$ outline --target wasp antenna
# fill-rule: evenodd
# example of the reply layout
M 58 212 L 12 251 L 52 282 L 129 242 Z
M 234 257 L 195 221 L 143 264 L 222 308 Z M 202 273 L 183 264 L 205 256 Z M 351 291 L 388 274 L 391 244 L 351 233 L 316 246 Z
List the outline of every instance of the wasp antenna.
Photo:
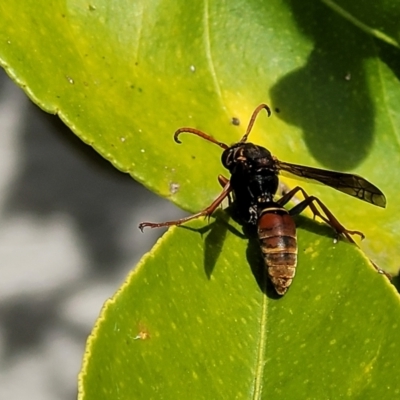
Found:
M 224 143 L 220 142 L 219 142 L 211 136 L 201 131 L 194 128 L 188 128 L 184 127 L 179 129 L 175 132 L 174 137 L 175 142 L 180 143 L 182 142 L 178 139 L 178 138 L 181 133 L 190 133 L 200 137 L 204 139 L 217 145 L 225 150 L 229 148 L 229 146 Z
M 175 132 L 174 137 L 174 141 L 179 144 L 183 143 L 178 139 L 178 137 L 181 132 L 180 130 L 179 130 Z
M 249 135 L 253 127 L 255 121 L 258 115 L 262 109 L 265 109 L 268 115 L 268 118 L 271 114 L 271 111 L 268 105 L 264 104 L 260 104 L 254 111 L 250 119 L 246 132 L 240 141 L 241 142 L 246 142 Z

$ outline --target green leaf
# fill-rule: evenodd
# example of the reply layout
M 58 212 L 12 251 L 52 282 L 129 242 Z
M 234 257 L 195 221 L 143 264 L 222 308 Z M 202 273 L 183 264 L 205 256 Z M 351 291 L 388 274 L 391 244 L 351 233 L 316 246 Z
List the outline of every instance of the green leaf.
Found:
M 80 378 L 79 400 L 124 399 L 223 399 L 302 399 L 343 398 L 362 399 L 397 398 L 400 388 L 399 380 L 390 378 L 400 367 L 397 347 L 400 319 L 398 295 L 385 276 L 379 274 L 355 246 L 343 241 L 334 244 L 331 229 L 299 217 L 299 262 L 295 279 L 287 294 L 279 299 L 267 285 L 257 241 L 244 239 L 236 232 L 242 228 L 232 222 L 218 219 L 208 226 L 199 220 L 188 228 L 172 228 L 131 274 L 121 289 L 105 305 L 89 341 Z
M 61 117 L 74 132 L 122 171 L 127 172 L 151 189 L 187 210 L 198 211 L 210 203 L 220 189 L 215 176 L 225 172 L 220 163 L 220 149 L 198 138 L 186 137 L 180 147 L 172 141 L 173 132 L 182 125 L 201 129 L 230 144 L 240 138 L 255 107 L 263 101 L 278 110 L 269 120 L 261 115 L 250 137 L 252 141 L 267 147 L 282 160 L 360 174 L 381 188 L 388 198 L 388 209 L 382 210 L 326 188 L 304 184 L 307 191 L 320 197 L 346 227 L 364 232 L 367 238 L 362 245 L 367 254 L 383 268 L 397 272 L 397 249 L 400 236 L 396 178 L 399 167 L 399 102 L 400 96 L 398 50 L 388 48 L 321 3 L 273 0 L 266 2 L 260 0 L 217 2 L 127 1 L 53 1 L 51 7 L 43 0 L 0 3 L 0 64 L 40 107 Z M 391 5 L 392 16 L 399 12 L 399 5 Z M 240 126 L 232 125 L 232 117 L 240 120 Z
M 374 36 L 379 39 L 398 48 L 400 47 L 399 43 L 400 35 L 398 20 L 400 15 L 399 10 L 399 5 L 391 1 L 376 2 L 367 0 L 355 2 L 322 0 L 322 2 L 358 28 L 369 34 Z
M 172 140 L 173 131 L 184 125 L 203 130 L 229 144 L 241 137 L 253 109 L 264 101 L 276 111 L 270 119 L 260 115 L 250 139 L 267 147 L 282 160 L 359 173 L 380 187 L 388 197 L 388 210 L 381 210 L 327 188 L 303 184 L 307 191 L 320 197 L 346 227 L 363 231 L 368 236 L 362 247 L 383 268 L 397 269 L 397 250 L 400 237 L 397 178 L 399 167 L 399 80 L 398 49 L 390 48 L 319 2 L 277 1 L 186 2 L 156 1 L 60 1 L 26 0 L 0 3 L 0 63 L 40 107 L 59 116 L 82 138 L 115 166 L 187 210 L 196 211 L 209 204 L 220 190 L 216 177 L 224 171 L 220 162 L 220 149 L 198 138 L 187 136 L 180 148 Z M 181 398 L 189 395 L 207 398 L 276 398 L 311 397 L 395 398 L 399 390 L 397 382 L 387 379 L 398 367 L 395 347 L 399 322 L 399 299 L 393 288 L 367 262 L 354 246 L 341 242 L 334 245 L 331 238 L 305 219 L 299 219 L 299 272 L 287 296 L 278 300 L 264 295 L 265 281 L 260 275 L 259 249 L 253 241 L 250 245 L 222 222 L 216 223 L 203 239 L 199 233 L 184 229 L 171 230 L 105 308 L 91 339 L 81 380 L 81 397 L 86 399 L 117 398 Z M 385 27 L 381 31 L 397 41 L 396 32 Z M 370 19 L 358 17 L 368 27 Z M 399 8 L 395 4 L 390 11 L 395 15 Z

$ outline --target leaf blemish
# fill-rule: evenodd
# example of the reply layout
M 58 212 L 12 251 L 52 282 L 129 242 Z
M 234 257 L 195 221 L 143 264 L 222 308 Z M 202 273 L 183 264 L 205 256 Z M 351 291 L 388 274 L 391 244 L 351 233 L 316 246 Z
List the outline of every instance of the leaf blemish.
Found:
M 314 251 L 313 247 L 310 246 L 308 247 L 304 250 L 305 255 L 306 254 L 308 254 L 313 252 Z
M 145 340 L 150 338 L 150 336 L 148 332 L 146 331 L 141 331 L 132 339 L 137 340 Z
M 171 194 L 175 194 L 179 191 L 180 185 L 177 183 L 171 182 L 169 186 L 169 189 Z
M 133 337 L 133 340 L 145 340 L 150 338 L 150 335 L 147 329 L 140 323 L 139 324 L 139 331 L 137 335 Z

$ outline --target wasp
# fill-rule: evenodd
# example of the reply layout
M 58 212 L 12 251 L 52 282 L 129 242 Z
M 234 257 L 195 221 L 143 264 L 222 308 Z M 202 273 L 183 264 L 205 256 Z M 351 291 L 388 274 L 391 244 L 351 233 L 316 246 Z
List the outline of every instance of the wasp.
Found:
M 240 218 L 244 223 L 256 228 L 261 250 L 269 278 L 278 294 L 285 295 L 295 276 L 297 262 L 297 246 L 296 227 L 293 217 L 299 214 L 308 207 L 315 217 L 319 217 L 336 231 L 336 234 L 346 237 L 350 242 L 355 243 L 351 235 L 365 236 L 359 231 L 346 229 L 318 197 L 307 195 L 304 189 L 298 186 L 286 193 L 278 199 L 274 199 L 278 189 L 280 172 L 286 172 L 299 177 L 316 181 L 359 199 L 383 208 L 386 206 L 386 198 L 378 188 L 363 178 L 357 175 L 309 167 L 280 161 L 265 148 L 247 141 L 258 114 L 264 109 L 270 117 L 270 108 L 265 104 L 261 104 L 254 110 L 245 133 L 240 141 L 230 146 L 195 128 L 179 128 L 174 135 L 174 140 L 180 144 L 179 136 L 183 133 L 193 134 L 219 146 L 223 151 L 221 158 L 222 164 L 230 173 L 230 178 L 219 175 L 218 179 L 223 189 L 216 199 L 205 209 L 195 214 L 178 220 L 158 223 L 144 222 L 139 225 L 139 229 L 178 225 L 202 216 L 210 216 L 227 196 L 232 197 Z M 298 194 L 305 198 L 289 210 L 283 207 Z

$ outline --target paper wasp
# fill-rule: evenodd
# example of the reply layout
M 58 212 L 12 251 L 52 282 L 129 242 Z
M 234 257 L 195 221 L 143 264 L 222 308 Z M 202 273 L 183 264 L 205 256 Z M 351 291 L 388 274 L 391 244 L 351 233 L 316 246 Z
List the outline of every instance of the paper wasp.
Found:
M 377 187 L 358 175 L 326 170 L 283 162 L 274 157 L 266 148 L 247 142 L 255 120 L 261 110 L 265 109 L 269 117 L 272 113 L 266 104 L 261 104 L 254 111 L 244 135 L 239 142 L 230 146 L 215 139 L 202 131 L 192 128 L 180 128 L 175 132 L 174 139 L 177 143 L 181 143 L 179 139 L 180 133 L 191 133 L 217 145 L 223 149 L 221 160 L 224 167 L 228 169 L 231 175 L 229 180 L 221 175 L 217 178 L 224 188 L 217 198 L 205 209 L 193 215 L 178 220 L 159 223 L 144 222 L 139 225 L 139 229 L 178 225 L 201 216 L 210 216 L 228 195 L 232 195 L 241 220 L 246 224 L 256 226 L 261 249 L 269 277 L 279 295 L 285 294 L 294 278 L 297 261 L 297 247 L 296 228 L 293 217 L 309 207 L 315 217 L 319 217 L 334 229 L 338 235 L 342 235 L 354 244 L 351 235 L 365 236 L 360 232 L 348 230 L 338 221 L 320 199 L 310 196 L 300 187 L 296 187 L 277 200 L 273 200 L 279 185 L 278 175 L 281 171 L 288 172 L 294 175 L 319 182 L 359 199 L 380 207 L 386 207 L 386 197 Z M 300 194 L 305 198 L 290 210 L 283 208 L 294 196 Z

